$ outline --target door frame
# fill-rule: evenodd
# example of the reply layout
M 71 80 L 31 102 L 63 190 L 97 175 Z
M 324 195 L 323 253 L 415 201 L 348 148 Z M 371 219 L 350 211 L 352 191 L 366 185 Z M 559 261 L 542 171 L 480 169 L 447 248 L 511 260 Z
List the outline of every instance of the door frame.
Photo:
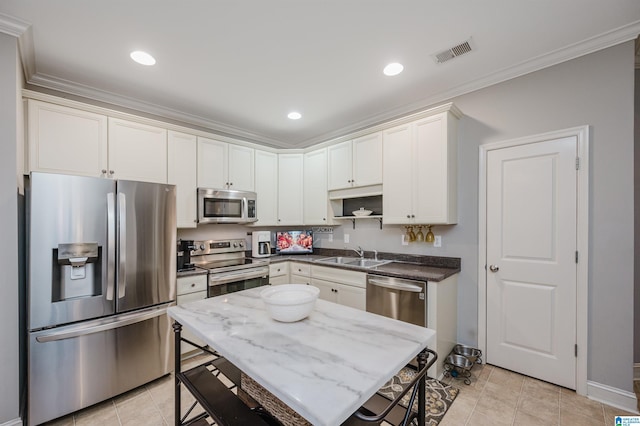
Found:
M 520 138 L 480 145 L 479 150 L 479 165 L 478 258 L 478 343 L 479 349 L 486 353 L 487 318 L 486 305 L 486 287 L 487 283 L 486 270 L 486 247 L 487 243 L 486 228 L 487 189 L 486 185 L 487 173 L 487 155 L 489 151 L 569 137 L 577 137 L 577 153 L 579 160 L 579 167 L 577 175 L 577 189 L 576 194 L 577 200 L 576 245 L 579 255 L 577 266 L 576 315 L 576 342 L 578 346 L 578 351 L 576 361 L 576 392 L 581 395 L 587 395 L 588 337 L 588 275 L 589 253 L 589 173 L 590 168 L 589 153 L 589 125 L 576 127 L 533 135 Z

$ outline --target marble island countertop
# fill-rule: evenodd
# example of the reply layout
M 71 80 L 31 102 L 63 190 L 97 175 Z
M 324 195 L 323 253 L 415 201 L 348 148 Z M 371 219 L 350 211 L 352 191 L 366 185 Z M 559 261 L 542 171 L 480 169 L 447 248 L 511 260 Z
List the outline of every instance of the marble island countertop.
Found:
M 168 315 L 199 337 L 261 385 L 315 425 L 339 425 L 356 410 L 388 380 L 424 348 L 433 344 L 436 331 L 318 299 L 315 308 L 307 319 L 293 323 L 281 323 L 270 318 L 260 297 L 261 287 L 168 308 Z

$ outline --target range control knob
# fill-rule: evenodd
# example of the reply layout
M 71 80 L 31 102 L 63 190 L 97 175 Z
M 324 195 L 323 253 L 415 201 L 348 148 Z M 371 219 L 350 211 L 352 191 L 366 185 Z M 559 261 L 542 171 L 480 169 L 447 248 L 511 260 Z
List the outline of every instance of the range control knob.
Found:
M 238 244 L 234 242 L 233 245 L 234 249 L 235 248 L 239 245 Z
M 244 247 L 244 242 L 240 242 L 239 245 L 240 247 Z

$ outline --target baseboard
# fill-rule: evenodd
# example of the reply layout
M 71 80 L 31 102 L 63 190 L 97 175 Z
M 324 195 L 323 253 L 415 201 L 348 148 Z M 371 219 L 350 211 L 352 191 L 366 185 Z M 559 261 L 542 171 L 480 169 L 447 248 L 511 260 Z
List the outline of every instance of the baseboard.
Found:
M 632 413 L 639 413 L 637 405 L 638 403 L 635 393 L 626 391 L 606 385 L 590 381 L 587 381 L 587 394 L 589 398 L 617 408 L 619 408 Z
M 634 363 L 634 381 L 640 380 L 640 363 Z
M 4 423 L 0 424 L 0 426 L 22 426 L 23 423 L 21 419 L 19 418 L 17 418 Z

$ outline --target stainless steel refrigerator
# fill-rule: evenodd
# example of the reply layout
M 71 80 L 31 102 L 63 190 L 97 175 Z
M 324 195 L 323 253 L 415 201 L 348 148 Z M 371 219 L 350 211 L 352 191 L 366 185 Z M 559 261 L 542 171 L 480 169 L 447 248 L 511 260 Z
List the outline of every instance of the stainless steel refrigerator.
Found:
M 173 368 L 173 339 L 166 309 L 176 301 L 176 239 L 175 186 L 167 185 L 33 172 L 27 186 L 28 273 L 27 282 L 28 402 L 27 419 L 29 425 L 40 424 L 112 397 L 169 373 Z

